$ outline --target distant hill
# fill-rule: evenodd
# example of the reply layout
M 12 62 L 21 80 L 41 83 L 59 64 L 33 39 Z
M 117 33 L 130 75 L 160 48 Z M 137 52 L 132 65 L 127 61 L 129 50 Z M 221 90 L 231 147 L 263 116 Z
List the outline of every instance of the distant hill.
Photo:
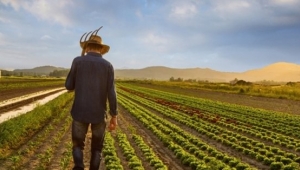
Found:
M 141 69 L 120 69 L 115 70 L 115 76 L 117 78 L 124 79 L 147 79 L 164 80 L 168 80 L 172 77 L 176 78 L 205 80 L 214 81 L 222 81 L 226 80 L 229 75 L 230 77 L 230 73 L 220 72 L 207 68 L 195 68 L 181 69 L 171 68 L 160 66 L 152 66 L 154 67 L 149 67 Z
M 41 67 L 37 67 L 30 69 L 17 69 L 13 70 L 13 72 L 17 72 L 22 73 L 20 72 L 27 73 L 31 73 L 40 74 L 38 75 L 43 74 L 48 75 L 49 73 L 54 71 L 55 70 L 65 70 L 66 68 L 59 67 L 49 66 L 39 66 Z
M 250 70 L 243 72 L 222 72 L 214 70 L 207 68 L 188 68 L 184 69 L 172 68 L 161 66 L 156 66 L 148 67 L 140 69 L 115 69 L 115 78 L 122 79 L 143 79 L 164 80 L 168 80 L 172 77 L 176 78 L 181 78 L 185 80 L 190 79 L 200 80 L 214 82 L 228 82 L 236 79 L 254 82 L 257 81 L 264 81 L 289 82 L 289 81 L 296 82 L 300 81 L 300 65 L 292 63 L 283 62 L 279 62 L 266 66 L 266 67 Z M 47 75 L 55 70 L 66 70 L 70 68 L 65 68 L 50 66 L 42 66 L 29 69 L 19 69 L 13 70 L 13 72 L 26 74 L 33 73 L 36 75 Z
M 69 69 L 64 68 L 60 67 L 48 66 L 39 66 L 41 67 L 37 67 L 30 69 L 20 69 L 10 70 L 0 69 L 1 75 L 4 76 L 49 76 L 50 72 L 51 74 L 51 76 L 58 77 L 65 77 L 68 73 Z
M 279 62 L 280 63 L 275 63 L 267 66 L 260 69 L 256 69 L 247 71 L 242 74 L 243 77 L 249 81 L 266 80 L 282 81 L 286 82 L 291 81 L 297 82 L 295 81 L 300 81 L 300 65 L 294 64 L 293 63 Z
M 172 77 L 176 78 L 191 79 L 202 80 L 206 80 L 214 82 L 228 82 L 236 78 L 239 79 L 253 82 L 258 81 L 262 81 L 264 80 L 269 81 L 286 82 L 293 81 L 295 82 L 300 81 L 300 65 L 294 64 L 293 63 L 279 62 L 280 63 L 275 63 L 259 69 L 250 70 L 245 72 L 237 73 L 239 72 L 222 72 L 214 70 L 207 68 L 193 68 L 181 69 L 171 68 L 160 66 L 149 67 L 141 69 L 119 69 L 115 70 L 115 77 L 121 79 L 147 79 L 164 80 L 168 80 Z

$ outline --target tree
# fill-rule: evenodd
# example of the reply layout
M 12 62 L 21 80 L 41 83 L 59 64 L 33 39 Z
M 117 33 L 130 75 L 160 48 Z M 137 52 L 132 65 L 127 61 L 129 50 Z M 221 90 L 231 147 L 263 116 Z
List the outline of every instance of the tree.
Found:
M 49 73 L 49 76 L 52 77 L 66 77 L 68 75 L 69 71 L 69 69 L 65 69 L 67 70 L 54 70 L 54 71 Z

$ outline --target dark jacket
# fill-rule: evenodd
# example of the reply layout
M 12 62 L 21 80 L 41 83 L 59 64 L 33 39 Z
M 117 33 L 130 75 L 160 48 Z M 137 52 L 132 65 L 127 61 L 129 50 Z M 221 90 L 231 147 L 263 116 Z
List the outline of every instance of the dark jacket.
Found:
M 114 71 L 113 67 L 110 62 L 102 58 L 101 54 L 89 52 L 87 55 L 74 58 L 71 68 L 66 80 L 65 84 L 66 90 L 75 90 L 75 96 L 71 112 L 71 114 L 74 120 L 86 123 L 99 123 L 105 120 L 106 114 L 106 104 L 107 98 L 109 103 L 109 111 L 112 116 L 118 114 L 117 109 L 117 103 L 114 80 Z

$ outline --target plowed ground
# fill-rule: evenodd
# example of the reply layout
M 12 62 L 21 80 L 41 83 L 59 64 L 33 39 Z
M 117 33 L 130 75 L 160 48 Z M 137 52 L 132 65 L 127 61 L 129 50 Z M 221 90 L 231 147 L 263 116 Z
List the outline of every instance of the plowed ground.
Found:
M 62 169 L 62 163 L 66 153 L 70 153 L 71 147 L 71 120 L 70 115 L 65 115 L 67 116 L 59 120 L 54 120 L 45 125 L 44 128 L 39 131 L 19 148 L 15 148 L 9 151 L 9 155 L 7 159 L 0 160 L 0 170 L 15 169 L 39 169 L 41 162 L 45 161 L 39 156 L 50 150 L 52 151 L 53 155 L 48 161 L 47 166 L 42 169 L 56 170 L 54 169 Z M 189 168 L 184 166 L 180 162 L 168 149 L 164 147 L 161 141 L 147 129 L 136 119 L 120 106 L 119 109 L 120 114 L 118 119 L 119 129 L 120 130 L 127 135 L 128 140 L 136 151 L 136 153 L 143 163 L 143 166 L 148 170 L 153 169 L 145 159 L 138 147 L 134 143 L 131 138 L 132 132 L 130 129 L 135 129 L 135 133 L 141 135 L 146 143 L 152 147 L 152 148 L 160 158 L 170 169 L 179 170 L 189 170 Z M 152 88 L 189 95 L 226 102 L 239 104 L 266 109 L 289 112 L 295 114 L 300 114 L 300 105 L 299 101 L 295 101 L 279 99 L 274 99 L 259 97 L 252 97 L 243 95 L 222 93 L 210 91 L 203 91 L 195 90 L 158 87 L 159 86 L 152 86 Z M 88 169 L 89 165 L 91 134 L 89 129 L 86 139 L 84 154 L 84 160 L 86 169 Z M 0 100 L 8 99 L 14 97 L 18 94 L 22 95 L 33 92 L 31 89 L 27 91 L 18 92 L 7 94 L 2 94 Z M 119 159 L 120 157 L 124 169 L 129 169 L 127 162 L 122 154 L 120 146 L 116 143 L 115 145 Z M 73 164 L 72 159 L 68 160 L 66 169 L 72 169 Z M 59 131 L 61 134 L 58 141 L 53 141 L 53 136 L 56 136 Z M 100 170 L 105 170 L 104 160 L 102 161 Z M 116 131 L 110 133 L 112 133 L 115 140 L 116 141 Z M 31 146 L 37 141 L 41 141 L 35 146 Z M 46 128 L 51 124 L 52 129 Z M 30 147 L 30 151 L 26 149 Z M 254 165 L 258 167 L 262 165 Z M 21 159 L 18 161 L 15 159 Z M 184 128 L 189 129 L 186 127 L 182 127 Z

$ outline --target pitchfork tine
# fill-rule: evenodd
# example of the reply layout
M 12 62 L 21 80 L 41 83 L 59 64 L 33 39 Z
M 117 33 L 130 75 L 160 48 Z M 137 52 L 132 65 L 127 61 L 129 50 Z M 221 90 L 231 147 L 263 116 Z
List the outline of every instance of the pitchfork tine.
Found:
M 95 35 L 97 35 L 98 31 L 104 26 L 101 26 L 98 30 L 97 28 Z
M 93 35 L 97 35 L 97 32 L 103 27 L 101 26 L 100 28 L 92 32 L 92 33 L 89 39 L 91 39 Z
M 87 34 L 85 32 L 80 39 L 80 42 L 82 42 L 82 38 Z
M 83 56 L 85 52 L 86 44 L 87 43 L 85 43 L 82 49 L 82 51 L 81 55 Z M 84 42 L 86 42 L 87 38 L 92 31 L 88 33 L 85 38 Z M 82 42 L 82 38 L 81 37 L 80 42 Z M 82 36 L 83 37 L 86 33 Z
M 89 39 L 90 41 L 92 37 L 92 36 L 97 34 L 93 34 L 98 30 L 94 30 L 96 31 L 93 31 Z
M 88 36 L 89 36 L 90 32 L 91 34 L 92 32 L 91 30 L 86 36 L 84 41 L 86 41 Z

